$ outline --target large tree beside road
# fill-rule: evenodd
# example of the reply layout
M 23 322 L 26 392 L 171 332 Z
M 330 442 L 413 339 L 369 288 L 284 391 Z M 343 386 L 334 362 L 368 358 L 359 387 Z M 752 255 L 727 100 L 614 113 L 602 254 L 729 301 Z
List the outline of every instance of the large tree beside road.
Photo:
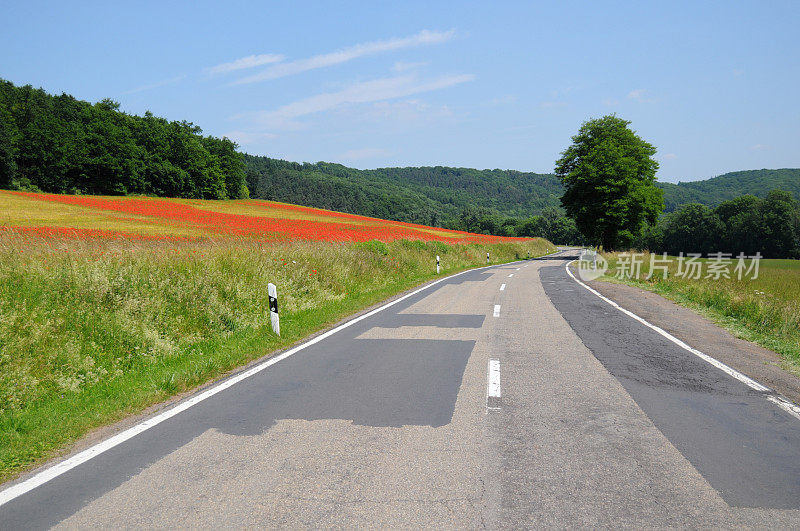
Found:
M 664 207 L 662 190 L 655 186 L 655 174 L 659 164 L 652 158 L 657 150 L 628 127 L 630 122 L 612 115 L 584 122 L 577 135 L 572 137 L 573 143 L 562 153 L 562 157 L 556 162 L 555 172 L 564 185 L 565 191 L 561 201 L 568 215 L 574 219 L 578 227 L 591 243 L 600 245 L 607 250 L 627 245 L 638 235 L 645 223 L 654 223 Z

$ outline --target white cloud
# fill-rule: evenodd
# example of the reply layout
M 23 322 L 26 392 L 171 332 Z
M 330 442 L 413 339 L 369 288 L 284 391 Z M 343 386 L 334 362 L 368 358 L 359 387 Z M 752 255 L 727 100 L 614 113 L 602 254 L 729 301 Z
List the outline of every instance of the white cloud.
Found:
M 634 89 L 629 92 L 627 96 L 630 99 L 635 99 L 641 101 L 646 91 L 643 89 Z
M 186 75 L 182 75 L 167 79 L 150 84 L 142 86 L 123 92 L 123 94 L 131 94 L 149 90 L 177 83 L 181 81 L 187 77 Z
M 757 144 L 750 146 L 750 150 L 757 151 L 762 151 L 770 149 L 770 145 L 760 144 Z
M 344 160 L 358 160 L 378 158 L 387 156 L 391 154 L 390 150 L 379 148 L 366 148 L 362 149 L 357 149 L 349 150 L 339 156 Z
M 410 96 L 416 94 L 442 89 L 473 80 L 475 76 L 467 74 L 444 76 L 430 80 L 419 80 L 415 75 L 400 76 L 356 83 L 337 92 L 324 93 L 291 103 L 274 110 L 255 113 L 249 115 L 264 126 L 276 128 L 295 128 L 299 125 L 294 119 L 307 115 L 327 111 L 348 104 L 377 102 Z M 248 115 L 238 115 L 233 118 L 242 118 Z
M 400 73 L 411 71 L 415 71 L 424 66 L 430 63 L 426 62 L 401 62 L 395 62 L 392 68 L 393 71 Z
M 615 106 L 619 104 L 619 101 L 615 99 L 610 98 L 606 98 L 601 101 L 602 104 L 606 106 Z
M 208 74 L 215 75 L 250 68 L 283 61 L 284 56 L 276 54 L 264 54 L 260 55 L 253 55 L 237 59 L 231 62 L 221 64 L 205 69 Z
M 275 65 L 258 74 L 242 78 L 232 83 L 233 85 L 246 84 L 288 76 L 311 70 L 344 63 L 357 58 L 412 47 L 442 43 L 451 39 L 456 34 L 454 30 L 443 32 L 424 30 L 414 35 L 409 37 L 363 43 L 334 52 L 315 56 L 308 58 Z
M 358 108 L 358 116 L 368 120 L 390 121 L 396 123 L 405 123 L 405 124 L 434 121 L 439 119 L 453 116 L 452 110 L 446 105 L 431 105 L 417 99 L 394 101 L 382 101 L 376 102 L 366 109 Z
M 668 153 L 661 156 L 661 159 L 666 160 L 672 160 L 677 158 L 677 155 L 673 153 Z

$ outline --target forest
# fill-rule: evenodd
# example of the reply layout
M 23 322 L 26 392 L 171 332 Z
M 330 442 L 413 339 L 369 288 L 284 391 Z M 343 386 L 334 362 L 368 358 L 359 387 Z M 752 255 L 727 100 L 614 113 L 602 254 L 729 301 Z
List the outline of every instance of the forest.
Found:
M 800 169 L 761 169 L 731 172 L 710 179 L 687 182 L 671 183 L 660 182 L 656 185 L 664 191 L 665 212 L 673 212 L 683 205 L 691 203 L 699 203 L 711 207 L 715 207 L 723 202 L 744 195 L 753 195 L 764 199 L 772 190 L 782 190 L 790 192 L 796 198 L 800 198 Z
M 463 210 L 477 209 L 508 217 L 523 218 L 537 214 L 548 207 L 558 207 L 562 186 L 549 175 L 505 170 L 481 170 L 445 167 L 391 168 L 359 170 L 332 163 L 298 163 L 257 156 L 245 155 L 248 185 L 252 197 L 307 204 L 328 209 L 360 213 L 373 216 L 432 225 L 449 225 L 459 223 Z
M 108 99 L 92 104 L 65 94 L 54 96 L 29 85 L 18 87 L 8 81 L 0 80 L 0 188 L 19 189 L 57 193 L 108 195 L 142 194 L 160 196 L 209 199 L 246 198 L 248 194 L 242 158 L 233 141 L 202 135 L 202 129 L 189 122 L 168 121 L 148 113 L 141 117 L 120 112 L 118 103 Z
M 790 192 L 775 190 L 762 199 L 753 195 L 744 195 L 722 202 L 714 208 L 698 203 L 690 203 L 673 212 L 662 215 L 655 225 L 645 229 L 634 247 L 676 255 L 681 252 L 706 254 L 720 252 L 737 254 L 742 252 L 749 256 L 759 253 L 765 258 L 800 258 L 800 201 L 794 199 Z

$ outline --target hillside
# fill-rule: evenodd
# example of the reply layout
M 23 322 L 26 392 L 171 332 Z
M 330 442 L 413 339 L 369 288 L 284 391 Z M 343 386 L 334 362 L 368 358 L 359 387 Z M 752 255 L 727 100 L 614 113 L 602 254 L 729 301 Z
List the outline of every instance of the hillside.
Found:
M 262 157 L 245 155 L 248 188 L 252 197 L 310 205 L 321 208 L 430 225 L 447 226 L 458 226 L 458 218 L 464 209 L 486 209 L 495 214 L 519 218 L 530 217 L 549 206 L 558 206 L 562 187 L 554 175 L 529 173 L 507 170 L 480 170 L 464 168 L 434 167 L 406 168 L 385 168 L 373 170 L 359 170 L 332 163 L 303 164 Z
M 778 189 L 791 192 L 796 199 L 800 199 L 800 169 L 762 169 L 727 173 L 707 180 L 688 182 L 682 182 L 677 184 L 667 183 L 657 183 L 664 191 L 665 204 L 667 213 L 686 203 L 700 203 L 709 206 L 715 206 L 724 201 L 743 195 L 749 194 L 764 198 L 770 191 Z
M 359 170 L 332 163 L 297 163 L 245 154 L 248 186 L 252 197 L 310 205 L 315 207 L 438 226 L 459 226 L 459 217 L 464 209 L 484 209 L 497 216 L 525 218 L 540 214 L 549 207 L 559 208 L 563 187 L 555 175 L 507 170 L 483 170 L 447 167 L 383 168 L 372 170 Z M 779 189 L 791 192 L 796 198 L 800 198 L 800 169 L 764 169 L 729 173 L 703 181 L 657 184 L 664 190 L 665 210 L 670 213 L 683 204 L 696 202 L 711 206 L 744 194 L 751 194 L 763 198 L 772 190 Z
M 495 243 L 511 240 L 494 236 L 481 235 L 329 211 L 294 205 L 256 200 L 209 200 L 138 197 L 112 197 L 0 191 L 0 232 L 48 238 L 57 237 L 94 240 L 101 239 L 139 241 L 189 241 L 200 239 L 270 242 L 318 241 L 335 242 L 352 242 L 408 240 L 434 241 L 451 244 L 460 243 Z

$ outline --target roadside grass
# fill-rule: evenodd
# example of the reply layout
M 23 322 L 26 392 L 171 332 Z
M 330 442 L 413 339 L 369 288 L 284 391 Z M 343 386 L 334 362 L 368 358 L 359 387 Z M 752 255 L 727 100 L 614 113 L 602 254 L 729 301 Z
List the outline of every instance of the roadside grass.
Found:
M 123 418 L 218 377 L 257 358 L 286 347 L 372 304 L 435 277 L 435 256 L 441 256 L 442 276 L 485 264 L 487 250 L 496 264 L 555 251 L 553 244 L 541 239 L 484 245 L 398 240 L 390 242 L 336 243 L 314 242 L 266 243 L 244 238 L 201 239 L 192 241 L 138 241 L 39 237 L 14 230 L 0 231 L 0 481 L 5 481 L 64 450 L 91 430 Z M 282 338 L 273 334 L 269 327 L 267 282 L 278 285 Z
M 608 272 L 600 280 L 623 283 L 652 291 L 701 313 L 737 336 L 779 353 L 783 358 L 786 369 L 800 375 L 800 260 L 764 259 L 760 261 L 758 279 L 744 274 L 739 281 L 733 270 L 737 262 L 735 258 L 730 268 L 731 278 L 705 278 L 708 274 L 708 259 L 702 259 L 703 271 L 701 279 L 690 279 L 676 276 L 678 258 L 672 257 L 666 280 L 661 270 L 656 270 L 650 280 L 644 278 L 650 274 L 650 253 L 643 253 L 640 279 L 620 277 L 618 268 L 620 253 L 603 253 L 609 264 Z M 744 263 L 749 267 L 750 261 Z

